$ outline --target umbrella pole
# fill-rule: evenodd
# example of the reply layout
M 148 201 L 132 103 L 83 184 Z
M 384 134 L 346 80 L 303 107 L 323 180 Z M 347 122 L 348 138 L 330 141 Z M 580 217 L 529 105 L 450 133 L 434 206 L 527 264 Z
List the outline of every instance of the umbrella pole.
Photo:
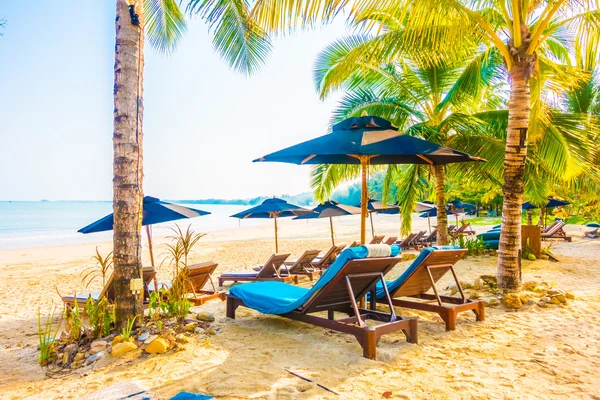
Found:
M 146 232 L 148 237 L 148 241 L 150 256 L 151 264 L 154 270 L 155 267 L 155 263 L 153 253 L 152 236 L 151 225 L 146 225 Z M 154 288 L 157 292 L 159 290 L 158 286 L 158 282 L 155 274 L 154 281 Z M 140 277 L 143 277 L 143 274 L 140 274 Z
M 428 223 L 429 233 L 431 233 L 431 230 L 430 217 L 431 216 L 427 215 Z
M 368 196 L 367 179 L 367 175 L 368 157 L 360 157 L 361 167 L 362 172 L 361 193 L 361 234 L 360 238 L 361 240 L 361 244 L 366 244 L 366 228 L 367 208 Z
M 372 213 L 369 213 L 370 222 L 372 234 L 373 239 L 375 237 L 374 232 L 374 228 L 372 214 L 374 213 L 370 212 Z
M 334 230 L 333 226 L 332 217 L 329 217 L 330 223 L 331 237 L 332 245 L 335 246 L 334 237 Z
M 275 240 L 275 248 L 277 254 L 278 252 L 278 233 L 277 220 L 277 216 L 275 216 L 274 218 L 274 222 Z
M 154 257 L 153 255 L 152 236 L 150 225 L 146 225 L 146 232 L 148 237 L 148 241 L 150 256 L 151 263 L 152 267 L 155 267 Z

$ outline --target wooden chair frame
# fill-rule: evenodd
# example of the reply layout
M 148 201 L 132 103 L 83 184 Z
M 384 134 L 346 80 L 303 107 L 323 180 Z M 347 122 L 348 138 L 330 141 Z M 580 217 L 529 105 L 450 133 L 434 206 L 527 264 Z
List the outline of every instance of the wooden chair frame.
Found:
M 390 236 L 382 243 L 390 246 L 392 245 L 397 241 L 398 237 L 394 236 Z
M 322 258 L 312 263 L 313 267 L 317 268 L 322 270 L 327 268 L 334 262 L 337 257 L 346 246 L 344 243 L 339 245 L 335 245 L 329 248 L 328 250 Z
M 286 262 L 285 264 L 287 268 L 287 275 L 295 275 L 306 276 L 312 281 L 321 274 L 322 271 L 314 268 L 313 263 L 314 260 L 320 251 L 318 250 L 307 250 L 294 262 Z
M 467 250 L 460 250 L 436 250 L 423 260 L 421 264 L 392 295 L 392 303 L 396 306 L 437 313 L 444 320 L 447 331 L 456 330 L 456 322 L 458 314 L 471 310 L 476 316 L 476 321 L 485 321 L 485 308 L 483 300 L 469 300 L 465 296 L 454 268 L 454 263 L 462 258 Z M 451 272 L 461 297 L 440 296 L 436 286 L 437 281 L 446 274 L 448 270 Z M 426 281 L 423 282 L 423 276 L 416 276 L 423 268 L 426 272 Z M 403 297 L 425 300 L 424 302 L 404 300 Z M 429 287 L 433 290 L 433 294 L 426 293 Z M 374 290 L 371 294 L 371 299 L 376 299 Z M 371 301 L 371 309 L 375 307 L 375 303 Z M 381 299 L 376 302 L 383 302 Z
M 223 274 L 218 277 L 219 286 L 222 287 L 224 282 L 228 281 L 239 282 L 273 281 L 287 282 L 292 281 L 297 284 L 298 282 L 298 275 L 281 275 L 279 272 L 280 267 L 285 263 L 285 260 L 291 255 L 288 253 L 279 253 L 277 254 L 273 254 L 260 270 L 255 274 L 249 273 L 246 275 Z
M 226 292 L 217 290 L 212 277 L 212 272 L 214 271 L 218 264 L 213 262 L 206 262 L 204 263 L 191 265 L 187 267 L 188 278 L 187 278 L 190 289 L 187 291 L 194 296 L 188 296 L 188 300 L 194 304 L 194 306 L 202 305 L 210 300 L 217 299 L 217 298 L 223 301 L 226 299 Z M 208 281 L 213 289 L 211 290 L 205 290 L 204 287 Z
M 384 312 L 373 309 L 364 309 L 359 307 L 358 302 L 369 292 L 374 289 L 378 281 L 384 282 L 384 275 L 395 266 L 399 259 L 388 257 L 370 259 L 350 260 L 331 281 L 315 294 L 301 307 L 294 311 L 279 316 L 353 335 L 357 340 L 363 349 L 363 356 L 370 359 L 376 359 L 376 347 L 382 335 L 394 332 L 401 331 L 405 334 L 408 342 L 418 343 L 417 319 L 396 316 L 391 297 L 386 288 L 386 301 L 390 309 L 389 313 Z M 235 310 L 242 305 L 247 307 L 241 299 L 229 294 L 227 298 L 227 317 L 235 319 Z M 348 318 L 335 319 L 335 311 L 349 314 Z M 364 322 L 369 319 L 383 323 L 369 326 Z M 327 318 L 309 314 L 327 311 Z
M 381 243 L 385 237 L 385 235 L 375 235 L 369 243 L 370 244 L 381 244 Z

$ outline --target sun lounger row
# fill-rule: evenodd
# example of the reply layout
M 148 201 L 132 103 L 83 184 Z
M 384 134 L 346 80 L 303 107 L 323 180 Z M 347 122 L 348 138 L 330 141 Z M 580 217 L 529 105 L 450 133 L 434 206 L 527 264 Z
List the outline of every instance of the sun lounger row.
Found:
M 218 298 L 225 301 L 225 292 L 217 290 L 212 279 L 212 274 L 219 264 L 212 262 L 206 262 L 181 268 L 180 274 L 185 274 L 185 280 L 188 292 L 188 300 L 195 305 L 201 305 L 210 300 Z M 76 297 L 79 307 L 83 307 L 88 298 L 90 297 L 97 301 L 105 297 L 111 302 L 115 300 L 114 287 L 114 273 L 111 274 L 104 287 L 101 292 L 86 293 L 76 294 L 76 296 L 67 295 L 61 296 L 66 307 L 70 308 L 74 307 Z M 145 307 L 149 303 L 150 293 L 162 287 L 171 287 L 171 282 L 158 282 L 156 278 L 156 271 L 154 267 L 142 267 L 142 278 L 144 286 L 144 302 Z M 205 289 L 205 286 L 210 283 L 211 289 Z
M 384 276 L 401 260 L 395 256 L 401 251 L 398 246 L 384 246 L 384 255 L 381 247 L 361 246 L 344 250 L 336 260 L 310 289 L 273 281 L 233 286 L 227 296 L 227 317 L 234 318 L 237 307 L 244 306 L 266 314 L 273 314 L 350 334 L 356 338 L 363 349 L 363 356 L 373 359 L 376 355 L 376 348 L 381 335 L 402 331 L 409 342 L 417 343 L 417 319 L 396 316 L 394 306 L 410 308 L 439 314 L 446 324 L 446 330 L 455 330 L 457 314 L 468 311 L 474 312 L 478 321 L 485 320 L 484 302 L 470 300 L 465 297 L 453 266 L 467 251 L 451 247 L 426 248 L 398 278 L 392 281 L 384 281 Z M 459 290 L 460 297 L 440 296 L 435 285 L 450 270 Z M 376 303 L 387 304 L 389 312 L 376 310 Z M 359 306 L 366 297 L 370 301 L 370 307 L 366 309 Z M 335 312 L 340 312 L 350 316 L 335 320 Z M 327 310 L 327 318 L 312 314 Z M 369 319 L 381 322 L 376 325 L 365 323 Z

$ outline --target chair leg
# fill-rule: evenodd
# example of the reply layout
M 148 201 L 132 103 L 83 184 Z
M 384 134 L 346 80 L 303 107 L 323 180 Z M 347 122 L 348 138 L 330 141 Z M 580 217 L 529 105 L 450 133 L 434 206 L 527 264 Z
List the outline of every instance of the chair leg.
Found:
M 441 312 L 440 315 L 444 320 L 446 324 L 446 331 L 456 330 L 456 324 L 457 314 L 456 310 L 452 309 L 448 309 L 442 314 Z
M 484 301 L 479 301 L 477 305 L 477 309 L 474 309 L 473 312 L 475 313 L 476 317 L 476 321 L 484 321 L 485 319 L 485 304 L 482 302 Z
M 407 329 L 403 329 L 403 333 L 404 333 L 407 339 L 407 342 L 411 343 L 418 344 L 418 320 L 415 318 L 409 320 L 409 328 Z
M 334 310 L 329 309 L 328 312 L 328 319 L 330 320 L 334 320 L 335 318 Z
M 376 359 L 376 352 L 377 342 L 375 332 L 374 330 L 364 330 L 362 336 L 362 341 L 361 345 L 363 349 L 363 357 L 370 359 Z
M 224 282 L 224 279 L 223 279 L 219 277 L 218 280 L 219 287 L 222 287 Z
M 235 298 L 231 298 L 233 297 L 229 297 L 227 298 L 226 309 L 226 315 L 228 318 L 235 319 L 235 312 L 236 310 L 239 305 Z

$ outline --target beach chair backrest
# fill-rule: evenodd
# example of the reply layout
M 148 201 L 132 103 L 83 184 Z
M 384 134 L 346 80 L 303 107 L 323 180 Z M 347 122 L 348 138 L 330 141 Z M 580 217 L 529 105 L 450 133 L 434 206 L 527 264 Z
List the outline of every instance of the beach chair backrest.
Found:
M 390 246 L 396 242 L 398 238 L 394 236 L 390 236 L 385 240 L 384 244 L 389 245 L 391 245 Z
M 454 250 L 434 250 L 424 259 L 419 264 L 394 292 L 389 293 L 394 297 L 416 296 L 424 294 L 432 288 L 432 279 L 434 284 L 445 275 L 451 268 L 455 264 L 466 254 L 467 249 L 456 249 Z
M 262 267 L 257 274 L 257 278 L 267 278 L 272 277 L 275 275 L 279 275 L 279 271 L 280 267 L 284 264 L 285 260 L 290 256 L 290 253 L 281 253 L 277 254 L 273 254 L 268 260 Z
M 419 231 L 408 244 L 411 245 L 413 245 L 418 244 L 419 240 L 426 234 L 426 231 Z
M 546 233 L 551 229 L 552 229 L 558 224 L 559 220 L 555 220 L 552 224 L 545 228 L 542 228 L 542 233 Z
M 380 244 L 383 240 L 385 236 L 386 235 L 375 235 L 372 239 L 369 244 Z
M 354 241 L 347 247 L 351 248 L 356 247 L 360 245 L 359 242 L 355 241 Z
M 542 236 L 553 236 L 563 228 L 564 228 L 565 224 L 563 221 L 555 221 L 557 222 L 553 227 L 542 234 Z
M 434 229 L 431 233 L 422 239 L 422 241 L 427 243 L 435 241 L 437 234 L 437 229 Z
M 411 242 L 416 235 L 415 233 L 410 233 L 407 237 L 402 240 L 399 244 L 401 247 L 406 246 Z
M 301 312 L 305 314 L 318 311 L 335 309 L 344 310 L 352 303 L 346 276 L 349 278 L 352 290 L 352 298 L 357 302 L 365 296 L 372 289 L 381 278 L 381 274 L 386 275 L 401 259 L 393 256 L 383 258 L 371 258 L 351 260 L 345 264 L 331 281 L 313 295 L 305 304 Z
M 203 288 L 208 282 L 211 278 L 211 274 L 214 272 L 218 265 L 217 263 L 211 262 L 202 263 L 191 265 L 186 268 L 187 278 L 188 283 L 191 287 L 190 293 L 195 293 L 203 289 Z
M 339 245 L 335 245 L 330 248 L 321 259 L 321 260 L 312 264 L 321 268 L 326 268 L 330 266 L 335 260 L 340 253 L 345 247 L 345 244 L 341 244 Z
M 449 225 L 447 229 L 448 229 L 448 232 L 454 232 L 456 230 L 456 226 L 454 225 Z
M 298 272 L 304 272 L 308 271 L 312 268 L 312 264 L 313 260 L 317 257 L 321 250 L 307 250 L 302 255 L 288 270 L 289 273 Z
M 110 302 L 114 302 L 115 298 L 114 285 L 114 271 L 110 276 L 100 294 L 98 299 L 101 299 L 106 296 L 106 297 Z M 156 275 L 156 269 L 151 266 L 147 267 L 142 267 L 142 277 L 144 288 L 145 295 L 148 295 L 147 290 L 148 285 L 155 279 Z
M 453 233 L 455 234 L 459 234 L 464 233 L 465 230 L 467 226 L 468 225 L 464 224 L 462 225 L 456 229 Z

